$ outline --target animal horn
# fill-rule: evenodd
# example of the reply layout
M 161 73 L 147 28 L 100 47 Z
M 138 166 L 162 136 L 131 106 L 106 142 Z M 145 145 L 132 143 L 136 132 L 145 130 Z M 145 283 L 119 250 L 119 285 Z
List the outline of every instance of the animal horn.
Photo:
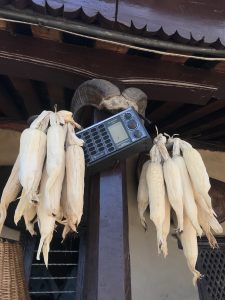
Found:
M 74 94 L 73 99 L 72 97 L 71 109 L 73 113 L 76 117 L 81 113 L 79 112 L 83 107 L 88 106 L 93 106 L 99 108 L 101 103 L 103 99 L 108 99 L 115 96 L 120 96 L 121 94 L 119 89 L 115 85 L 108 81 L 101 79 L 92 79 L 87 81 L 86 81 L 78 87 Z
M 130 103 L 130 106 L 132 106 L 135 108 L 137 107 L 138 112 L 142 115 L 145 116 L 145 112 L 147 105 L 147 95 L 141 90 L 137 88 L 131 87 L 129 87 L 122 92 L 122 96 Z

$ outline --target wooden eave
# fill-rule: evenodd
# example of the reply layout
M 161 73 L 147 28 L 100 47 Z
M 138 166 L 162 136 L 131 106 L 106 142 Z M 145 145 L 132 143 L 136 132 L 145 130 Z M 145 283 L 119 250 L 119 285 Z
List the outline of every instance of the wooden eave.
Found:
M 185 44 L 221 47 L 225 47 L 225 32 L 224 25 L 225 13 L 224 4 L 222 0 L 214 2 L 207 0 L 194 1 L 176 0 L 167 1 L 139 0 L 117 0 L 109 0 L 99 1 L 95 0 L 87 1 L 81 0 L 77 1 L 69 0 L 50 0 L 46 1 L 42 0 L 0 0 L 0 6 L 5 10 L 15 10 L 19 13 L 26 12 L 27 16 L 36 14 L 40 15 L 57 17 L 58 20 L 79 20 L 88 24 L 94 24 L 100 27 L 110 28 L 117 31 L 126 32 L 141 36 L 155 37 L 162 40 L 171 40 L 176 42 Z

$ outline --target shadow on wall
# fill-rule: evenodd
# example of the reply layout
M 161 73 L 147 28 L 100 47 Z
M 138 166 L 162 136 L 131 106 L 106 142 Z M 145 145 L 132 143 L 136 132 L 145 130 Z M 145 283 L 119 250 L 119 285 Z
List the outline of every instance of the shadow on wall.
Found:
M 178 249 L 176 240 L 170 234 L 168 238 L 168 248 L 169 254 L 165 260 L 162 255 L 157 255 L 157 248 L 156 231 L 153 223 L 150 221 L 148 216 L 146 214 L 146 218 L 148 225 L 148 230 L 146 233 L 141 225 L 138 215 L 136 199 L 137 185 L 135 178 L 135 173 L 136 159 L 135 157 L 127 161 L 127 185 L 129 220 L 129 240 L 130 248 L 131 272 L 132 300 L 199 300 L 198 289 L 192 285 L 192 275 L 187 266 L 185 258 L 182 251 Z M 173 227 L 170 232 L 173 233 Z

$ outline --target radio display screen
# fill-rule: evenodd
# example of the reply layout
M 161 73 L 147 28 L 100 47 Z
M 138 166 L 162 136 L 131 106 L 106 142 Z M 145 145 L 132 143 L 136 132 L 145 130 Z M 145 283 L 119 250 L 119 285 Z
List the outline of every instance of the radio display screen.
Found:
M 113 139 L 114 143 L 118 144 L 119 143 L 127 139 L 129 139 L 129 137 L 124 128 L 121 122 L 116 122 L 118 123 L 114 123 L 114 124 L 109 126 L 108 129 Z

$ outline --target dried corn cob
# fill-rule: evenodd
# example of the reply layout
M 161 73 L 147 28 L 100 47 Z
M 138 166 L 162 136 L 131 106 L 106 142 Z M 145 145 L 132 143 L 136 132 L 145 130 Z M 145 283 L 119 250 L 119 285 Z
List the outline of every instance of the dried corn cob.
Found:
M 188 267 L 193 274 L 193 285 L 195 285 L 197 280 L 201 278 L 202 276 L 199 271 L 197 271 L 195 267 L 196 265 L 198 254 L 198 248 L 196 231 L 193 226 L 186 214 L 184 214 L 184 226 L 183 231 L 180 236 L 182 245 L 183 247 L 184 254 L 187 260 Z
M 46 204 L 46 208 L 49 214 L 55 216 L 59 213 L 61 193 L 63 180 L 65 172 L 65 152 L 64 148 L 66 132 L 66 125 L 62 126 L 60 125 L 56 114 L 50 115 L 50 121 L 51 125 L 47 133 L 47 155 L 46 166 L 48 177 L 46 185 L 45 195 L 46 199 L 45 204 Z
M 37 260 L 41 259 L 40 258 L 40 254 L 43 248 L 43 250 L 44 260 L 47 268 L 48 265 L 48 257 L 49 247 L 53 234 L 55 227 L 55 222 L 56 218 L 51 215 L 49 215 L 46 209 L 46 203 L 45 205 L 46 200 L 45 195 L 46 186 L 48 178 L 48 173 L 47 175 L 46 167 L 44 167 L 41 183 L 40 188 L 40 202 L 38 207 L 37 208 L 37 214 L 38 224 L 41 236 L 37 253 Z
M 0 207 L 0 233 L 1 233 L 6 217 L 6 212 L 10 203 L 16 200 L 17 197 L 22 188 L 22 187 L 19 180 L 19 158 L 18 156 L 14 165 L 10 175 L 4 188 L 2 193 Z
M 165 146 L 166 138 L 161 135 L 157 135 L 157 146 L 164 160 L 163 167 L 163 172 L 167 190 L 168 196 L 169 201 L 176 214 L 178 222 L 178 227 L 177 229 L 180 233 L 183 229 L 183 190 L 181 177 L 180 172 L 175 162 L 171 159 Z
M 163 225 L 165 217 L 165 188 L 164 184 L 163 171 L 161 163 L 161 158 L 157 147 L 154 145 L 151 150 L 150 153 L 151 160 L 147 167 L 146 176 L 149 198 L 150 214 L 150 218 L 156 226 L 157 234 L 157 242 L 158 252 L 159 254 L 164 247 L 163 232 Z
M 196 192 L 200 193 L 206 202 L 209 208 L 212 209 L 212 206 L 211 199 L 208 193 L 211 186 L 210 184 L 209 177 L 206 170 L 204 163 L 199 152 L 195 149 L 188 143 L 182 140 L 180 140 L 180 146 L 183 153 L 183 156 L 194 188 Z
M 25 190 L 23 188 L 21 196 L 16 208 L 14 215 L 14 221 L 16 225 L 17 225 L 17 224 L 22 217 L 26 208 L 26 207 L 29 203 Z
M 137 199 L 139 216 L 141 221 L 141 223 L 146 230 L 147 228 L 147 226 L 144 214 L 149 204 L 148 195 L 148 189 L 146 177 L 147 168 L 148 168 L 149 161 L 147 161 L 143 164 L 139 182 L 137 194 Z
M 36 233 L 34 230 L 35 218 L 35 217 L 37 213 L 37 206 L 33 205 L 34 204 L 27 203 L 26 207 L 24 211 L 23 216 L 25 222 L 26 228 L 30 233 L 32 236 L 37 234 Z
M 207 238 L 209 242 L 209 244 L 214 250 L 214 248 L 218 248 L 218 244 L 211 230 L 208 220 L 209 215 L 208 215 L 206 211 L 204 211 L 197 203 L 198 211 L 198 217 L 199 223 L 203 229 L 204 233 L 205 233 Z
M 28 199 L 28 201 L 36 203 L 40 201 L 37 193 L 42 173 L 43 165 L 46 153 L 46 134 L 40 130 L 36 129 L 29 128 L 25 129 L 21 135 L 20 141 L 19 160 L 20 158 L 19 173 L 19 179 L 25 193 Z
M 84 183 L 85 165 L 84 154 L 83 150 L 80 146 L 83 142 L 83 141 L 79 139 L 79 145 L 77 143 L 78 138 L 75 135 L 74 129 L 71 124 L 68 124 L 67 136 L 66 145 L 66 169 L 67 191 L 67 199 L 66 204 L 64 207 L 65 216 L 67 220 L 68 224 L 73 231 L 76 231 L 78 225 L 79 225 L 83 212 Z
M 165 193 L 165 216 L 163 224 L 163 234 L 162 232 L 163 240 L 164 242 L 162 246 L 162 251 L 165 258 L 168 254 L 167 239 L 167 238 L 170 231 L 170 224 L 171 208 L 166 191 Z
M 178 138 L 174 138 L 173 149 L 173 160 L 179 169 L 182 182 L 183 190 L 183 198 L 184 210 L 186 214 L 192 223 L 192 224 L 196 230 L 198 235 L 201 236 L 202 234 L 202 230 L 198 222 L 198 214 L 197 207 L 195 202 L 194 195 L 191 183 L 189 176 L 183 157 L 180 156 L 180 144 L 179 146 L 180 141 Z

